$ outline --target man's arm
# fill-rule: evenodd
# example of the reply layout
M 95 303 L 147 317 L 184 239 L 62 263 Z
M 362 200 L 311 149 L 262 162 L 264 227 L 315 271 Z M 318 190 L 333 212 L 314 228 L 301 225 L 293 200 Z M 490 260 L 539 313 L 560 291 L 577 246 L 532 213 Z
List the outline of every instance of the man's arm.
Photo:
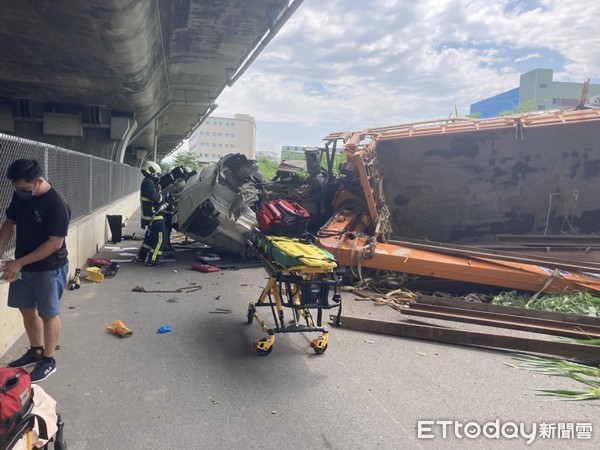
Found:
M 0 228 L 0 259 L 4 254 L 6 247 L 11 239 L 14 235 L 16 228 L 16 221 L 6 218 L 4 222 Z
M 9 261 L 5 263 L 2 278 L 6 280 L 12 279 L 21 270 L 23 266 L 42 260 L 61 248 L 65 238 L 61 236 L 49 236 L 48 240 L 39 246 L 33 251 L 26 255 L 13 261 Z

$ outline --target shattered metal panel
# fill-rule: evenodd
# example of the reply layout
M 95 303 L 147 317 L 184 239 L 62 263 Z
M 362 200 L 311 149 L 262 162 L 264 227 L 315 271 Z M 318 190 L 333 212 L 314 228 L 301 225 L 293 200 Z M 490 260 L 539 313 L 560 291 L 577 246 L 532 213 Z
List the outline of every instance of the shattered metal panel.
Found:
M 495 234 L 553 234 L 562 232 L 595 233 L 600 231 L 600 123 L 595 121 L 531 128 L 525 129 L 523 139 L 516 138 L 514 129 L 499 129 L 452 134 L 443 134 L 397 139 L 379 142 L 377 148 L 385 196 L 390 209 L 394 235 L 415 238 L 423 238 L 444 242 L 490 242 Z

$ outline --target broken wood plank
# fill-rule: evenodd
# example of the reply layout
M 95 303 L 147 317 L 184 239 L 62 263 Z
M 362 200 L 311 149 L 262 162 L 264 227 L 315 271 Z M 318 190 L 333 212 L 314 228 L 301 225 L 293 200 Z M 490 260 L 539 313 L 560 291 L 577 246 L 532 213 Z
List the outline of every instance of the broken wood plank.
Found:
M 595 363 L 600 362 L 600 352 L 598 346 L 587 345 L 554 341 L 548 341 L 512 336 L 505 336 L 486 333 L 435 327 L 426 325 L 418 325 L 402 322 L 391 322 L 347 316 L 340 316 L 339 327 L 353 330 L 433 341 L 437 342 L 479 347 L 502 349 L 556 356 L 563 358 Z

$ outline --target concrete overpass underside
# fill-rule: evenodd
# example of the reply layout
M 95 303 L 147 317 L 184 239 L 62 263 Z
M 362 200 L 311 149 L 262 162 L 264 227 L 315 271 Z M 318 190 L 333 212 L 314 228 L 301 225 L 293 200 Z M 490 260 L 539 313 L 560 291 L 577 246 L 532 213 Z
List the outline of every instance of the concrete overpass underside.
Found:
M 215 108 L 218 97 L 225 87 L 234 83 L 298 7 L 302 0 L 102 0 L 22 1 L 0 0 L 2 11 L 0 20 L 0 131 L 117 161 L 138 165 L 146 158 L 160 159 L 172 151 Z

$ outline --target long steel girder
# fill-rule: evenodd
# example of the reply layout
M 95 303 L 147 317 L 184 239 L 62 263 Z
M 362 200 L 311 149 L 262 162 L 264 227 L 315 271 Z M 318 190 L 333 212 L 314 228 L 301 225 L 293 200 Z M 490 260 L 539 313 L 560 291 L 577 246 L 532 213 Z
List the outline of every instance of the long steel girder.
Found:
M 149 124 L 132 144 L 152 150 L 156 135 L 158 159 L 173 150 L 211 108 L 223 90 L 253 56 L 256 48 L 261 49 L 264 38 L 276 32 L 301 1 L 275 0 L 63 0 L 59 2 L 19 1 L 3 1 L 0 17 L 0 101 L 26 99 L 47 104 L 95 105 L 135 115 L 138 129 Z
M 455 280 L 536 292 L 590 291 L 596 293 L 600 293 L 600 275 L 591 273 L 561 270 L 554 267 L 522 261 L 518 262 L 471 255 L 445 254 L 438 251 L 417 249 L 409 245 L 375 242 L 365 234 L 365 215 L 355 210 L 339 210 L 319 232 L 319 246 L 331 252 L 342 265 L 379 269 L 403 273 Z

